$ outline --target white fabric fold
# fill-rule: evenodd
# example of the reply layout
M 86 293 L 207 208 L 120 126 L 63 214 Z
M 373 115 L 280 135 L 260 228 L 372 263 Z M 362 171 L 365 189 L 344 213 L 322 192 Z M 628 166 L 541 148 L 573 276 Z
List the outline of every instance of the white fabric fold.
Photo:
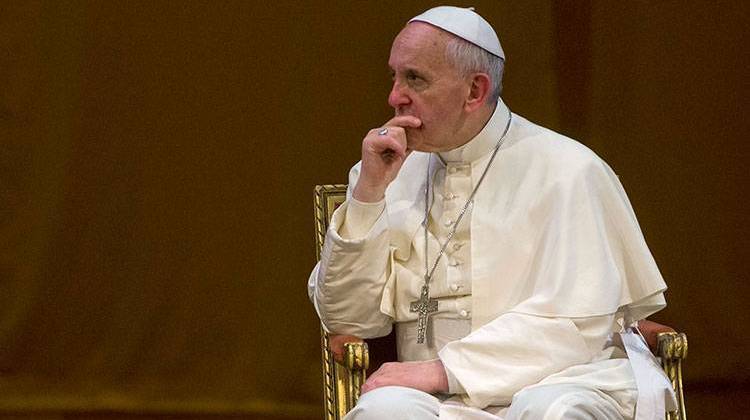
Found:
M 538 383 L 548 376 L 571 366 L 591 362 L 603 346 L 597 339 L 592 342 L 599 343 L 598 348 L 592 349 L 574 322 L 568 318 L 548 318 L 516 313 L 506 313 L 460 340 L 448 344 L 438 353 L 447 370 L 453 374 L 466 391 L 464 400 L 467 405 L 482 408 L 492 405 L 508 405 L 515 393 L 528 386 Z M 612 317 L 602 317 L 596 321 L 599 327 L 589 319 L 588 328 L 594 330 L 605 330 L 611 325 Z
M 380 299 L 360 300 L 364 296 L 382 296 L 384 287 L 388 280 L 389 267 L 391 249 L 388 244 L 387 228 L 384 216 L 379 217 L 366 236 L 360 239 L 344 239 L 338 234 L 349 203 L 345 203 L 334 212 L 321 254 L 321 260 L 313 271 L 308 282 L 308 291 L 324 327 L 329 332 L 354 335 L 364 338 L 371 338 L 386 335 L 391 331 L 392 318 L 387 314 L 380 311 Z

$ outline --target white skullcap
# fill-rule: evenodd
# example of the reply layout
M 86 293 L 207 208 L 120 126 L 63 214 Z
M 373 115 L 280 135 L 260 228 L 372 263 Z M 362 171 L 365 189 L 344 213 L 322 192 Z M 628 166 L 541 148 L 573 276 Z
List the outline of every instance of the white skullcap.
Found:
M 462 8 L 450 6 L 440 6 L 428 10 L 421 14 L 411 19 L 408 23 L 418 21 L 430 24 L 453 34 L 505 60 L 505 56 L 496 33 L 488 22 L 475 12 L 473 8 Z

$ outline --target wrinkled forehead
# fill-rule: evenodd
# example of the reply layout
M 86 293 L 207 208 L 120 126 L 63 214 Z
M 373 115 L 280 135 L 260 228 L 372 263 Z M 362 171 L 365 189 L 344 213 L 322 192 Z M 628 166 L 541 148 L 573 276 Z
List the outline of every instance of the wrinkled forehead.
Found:
M 416 59 L 437 63 L 441 63 L 445 61 L 445 48 L 450 39 L 455 38 L 455 36 L 430 24 L 419 22 L 413 22 L 406 25 L 395 38 L 391 48 L 391 53 L 389 61 L 391 68 L 405 60 L 412 61 Z

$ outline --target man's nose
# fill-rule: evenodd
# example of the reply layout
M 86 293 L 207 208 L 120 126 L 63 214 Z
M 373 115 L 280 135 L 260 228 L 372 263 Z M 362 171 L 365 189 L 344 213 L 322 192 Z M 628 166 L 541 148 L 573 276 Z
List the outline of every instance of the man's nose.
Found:
M 390 106 L 397 110 L 402 106 L 407 104 L 411 101 L 408 96 L 404 91 L 403 87 L 398 82 L 394 82 L 393 86 L 391 90 L 388 98 L 388 102 Z

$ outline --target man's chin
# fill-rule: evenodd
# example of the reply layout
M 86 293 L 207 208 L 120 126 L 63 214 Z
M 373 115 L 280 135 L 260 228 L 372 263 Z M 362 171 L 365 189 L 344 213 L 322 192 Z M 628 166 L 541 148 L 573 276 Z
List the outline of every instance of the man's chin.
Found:
M 421 136 L 415 136 L 415 138 L 409 138 L 407 147 L 411 150 L 421 152 L 430 153 L 442 151 L 439 148 L 434 146 L 429 140 L 424 138 Z
M 420 129 L 407 128 L 407 148 L 414 151 L 430 153 L 428 152 L 435 152 L 434 148 L 430 146 L 430 142 L 424 137 L 424 132 Z
M 425 136 L 423 131 L 415 131 L 417 132 L 407 133 L 407 148 L 415 151 L 429 153 L 436 153 L 447 152 L 454 149 L 459 146 L 446 145 L 445 139 L 435 139 Z

